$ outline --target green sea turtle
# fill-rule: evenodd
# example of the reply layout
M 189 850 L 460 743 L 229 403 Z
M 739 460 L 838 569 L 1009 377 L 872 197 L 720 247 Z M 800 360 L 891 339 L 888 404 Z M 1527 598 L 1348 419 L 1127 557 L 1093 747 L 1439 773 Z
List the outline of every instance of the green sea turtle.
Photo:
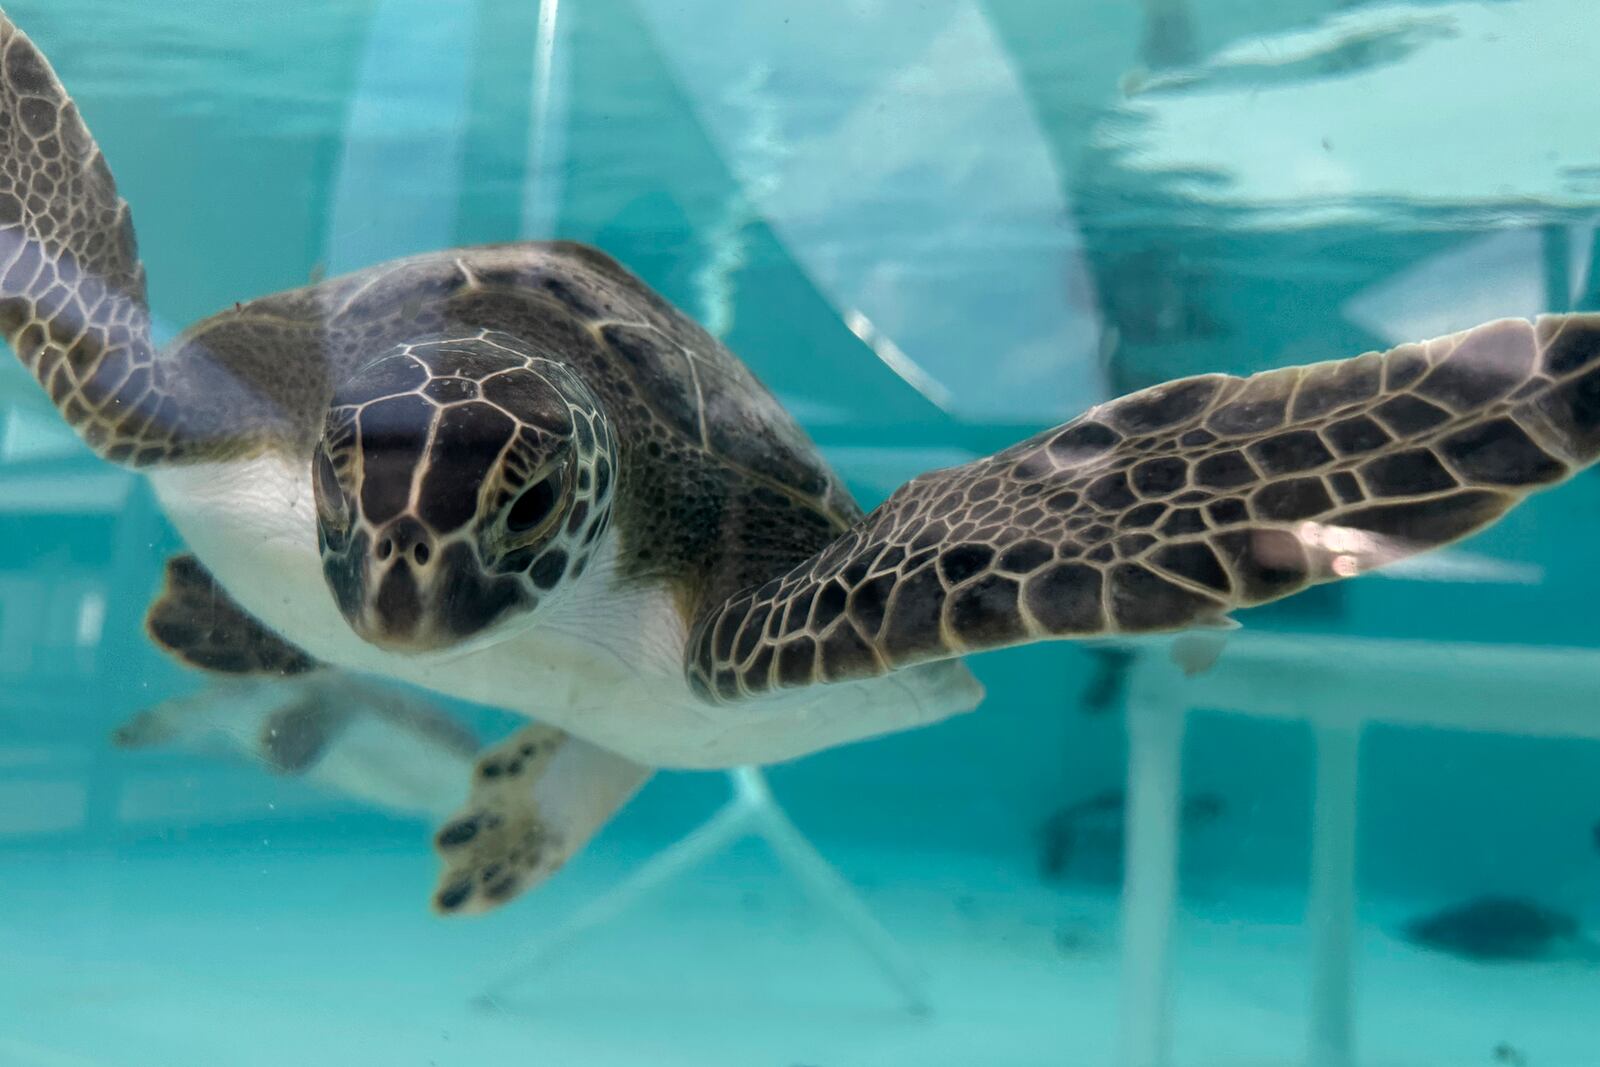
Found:
M 1422 344 L 1243 378 L 1212 374 L 1178 380 L 1114 400 L 990 457 L 917 477 L 865 515 L 776 400 L 727 349 L 601 251 L 564 242 L 501 244 L 416 256 L 226 308 L 155 352 L 132 224 L 104 159 L 46 60 L 10 22 L 0 18 L 0 329 L 69 423 L 101 457 L 143 471 L 196 558 L 174 569 L 149 618 L 153 638 L 189 662 L 219 672 L 309 673 L 329 666 L 399 679 L 538 719 L 481 758 L 466 808 L 436 835 L 446 869 L 433 901 L 444 912 L 483 911 L 538 880 L 583 842 L 544 814 L 553 797 L 587 812 L 569 825 L 596 825 L 657 766 L 712 767 L 783 760 L 859 738 L 931 723 L 976 706 L 982 694 L 960 655 L 1028 641 L 1166 632 L 1223 625 L 1228 613 L 1463 537 L 1491 523 L 1532 490 L 1561 481 L 1600 454 L 1600 318 L 1580 315 L 1497 322 Z

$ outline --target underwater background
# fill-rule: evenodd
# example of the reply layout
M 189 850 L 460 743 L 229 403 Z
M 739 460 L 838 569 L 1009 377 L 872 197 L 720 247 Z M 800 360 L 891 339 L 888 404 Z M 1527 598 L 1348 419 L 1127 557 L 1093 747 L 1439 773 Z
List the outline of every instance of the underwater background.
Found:
M 407 253 L 469 243 L 559 236 L 600 245 L 724 339 L 786 403 L 869 507 L 915 473 L 984 455 L 1122 392 L 1194 372 L 1254 370 L 1346 356 L 1511 315 L 1600 307 L 1599 10 L 1588 0 L 1224 0 L 742 3 L 682 0 L 322 0 L 314 2 L 9 0 L 4 9 L 48 54 L 98 139 L 133 211 L 162 336 L 227 304 Z M 534 942 L 709 816 L 728 794 L 724 774 L 662 773 L 557 879 L 483 920 L 443 922 L 426 909 L 435 871 L 428 823 L 207 752 L 117 749 L 111 733 L 138 710 L 202 685 L 144 640 L 139 621 L 178 542 L 141 480 L 93 459 L 14 360 L 0 365 L 0 1065 L 358 1064 L 891 1065 L 1125 1064 L 1142 1067 L 1119 1034 L 1118 900 L 1129 651 L 1055 643 L 974 658 L 990 697 L 976 714 L 767 769 L 773 794 L 926 974 L 927 1013 L 910 1013 L 842 926 L 756 841 L 744 841 L 663 885 L 487 1000 L 479 995 Z M 1600 932 L 1600 650 L 1593 652 L 1594 707 L 1545 710 L 1537 673 L 1494 731 L 1370 722 L 1360 738 L 1354 1060 L 1368 1064 L 1600 1066 L 1600 973 L 1588 934 L 1553 939 L 1525 960 L 1485 963 L 1405 937 L 1406 920 L 1487 895 L 1533 901 Z M 1171 989 L 1170 1063 L 1223 1067 L 1306 1063 L 1307 886 L 1312 854 L 1314 741 L 1306 722 L 1197 707 L 1184 736 L 1182 858 Z M 1444 643 L 1440 669 L 1477 648 L 1600 647 L 1600 477 L 1587 471 L 1429 563 L 1320 589 L 1240 616 L 1246 634 L 1281 631 L 1338 655 L 1334 637 Z M 489 739 L 514 723 L 494 709 L 454 708 Z M 1519 732 L 1519 715 L 1577 725 Z M 1385 674 L 1361 673 L 1378 701 Z

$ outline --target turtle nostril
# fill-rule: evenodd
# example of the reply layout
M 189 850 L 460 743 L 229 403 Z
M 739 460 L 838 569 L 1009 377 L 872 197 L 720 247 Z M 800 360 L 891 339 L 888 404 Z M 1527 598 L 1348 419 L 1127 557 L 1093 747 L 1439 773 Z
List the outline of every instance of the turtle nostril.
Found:
M 412 553 L 415 563 L 420 566 L 426 564 L 429 560 L 431 554 L 428 546 L 424 543 L 419 543 L 414 546 Z
M 387 560 L 392 553 L 393 549 L 393 541 L 386 537 L 379 542 L 376 551 L 376 556 L 380 561 Z

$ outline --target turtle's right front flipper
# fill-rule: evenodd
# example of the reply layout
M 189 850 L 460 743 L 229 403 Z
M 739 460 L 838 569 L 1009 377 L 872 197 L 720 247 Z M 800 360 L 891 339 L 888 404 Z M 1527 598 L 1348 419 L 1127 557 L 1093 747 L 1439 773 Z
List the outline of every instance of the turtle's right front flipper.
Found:
M 128 206 L 119 196 L 107 164 L 75 107 L 38 48 L 6 17 L 0 13 L 0 280 L 0 330 L 73 428 L 104 457 L 139 465 L 157 460 L 172 434 L 163 430 L 162 385 L 151 342 L 145 284 Z
M 251 425 L 241 425 L 241 412 L 250 411 L 249 386 L 224 368 L 198 358 L 186 361 L 181 378 L 154 355 L 145 282 L 129 208 L 119 195 L 109 167 L 74 104 L 41 51 L 0 12 L 0 331 L 67 421 L 102 458 L 139 467 L 236 454 L 251 443 Z

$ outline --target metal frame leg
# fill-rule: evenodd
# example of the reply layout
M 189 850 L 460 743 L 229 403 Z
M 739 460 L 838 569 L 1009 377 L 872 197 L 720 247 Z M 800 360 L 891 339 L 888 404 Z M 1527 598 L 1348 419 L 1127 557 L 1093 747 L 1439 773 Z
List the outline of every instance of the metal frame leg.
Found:
M 626 912 L 653 890 L 748 835 L 765 840 L 786 870 L 797 879 L 816 903 L 832 912 L 906 1002 L 908 1010 L 921 1016 L 929 1011 L 924 974 L 890 933 L 881 925 L 853 887 L 817 850 L 781 809 L 758 767 L 741 767 L 729 772 L 734 795 L 704 823 L 651 859 L 624 880 L 577 911 L 556 929 L 521 946 L 479 997 L 479 1002 L 493 1007 L 500 997 L 579 941 L 584 934 Z
M 1129 744 L 1126 848 L 1122 911 L 1122 983 L 1120 1064 L 1124 1067 L 1167 1067 L 1170 1053 L 1169 963 L 1171 930 L 1176 901 L 1182 744 L 1186 715 L 1182 702 L 1161 700 L 1136 693 L 1130 697 L 1127 715 Z
M 1316 729 L 1316 777 L 1311 882 L 1306 919 L 1311 939 L 1311 966 L 1309 1067 L 1349 1067 L 1353 1062 L 1353 946 L 1355 927 L 1355 873 L 1357 838 L 1357 797 L 1360 727 L 1319 725 Z

